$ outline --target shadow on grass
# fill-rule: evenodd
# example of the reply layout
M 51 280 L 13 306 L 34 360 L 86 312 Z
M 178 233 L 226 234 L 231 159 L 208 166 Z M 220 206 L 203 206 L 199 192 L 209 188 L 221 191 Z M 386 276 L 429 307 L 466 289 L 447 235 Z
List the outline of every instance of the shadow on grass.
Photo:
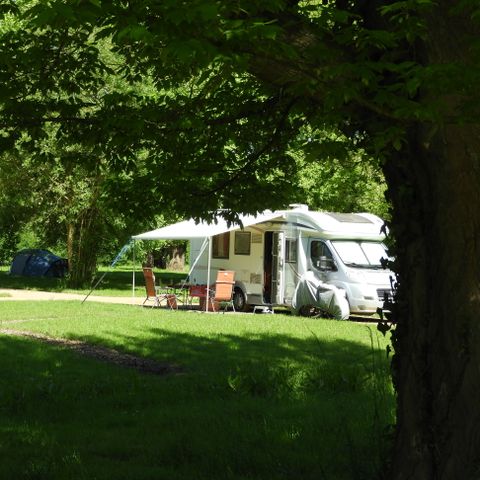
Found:
M 7 460 L 0 465 L 0 478 L 26 478 L 171 479 L 372 479 L 378 474 L 388 442 L 382 433 L 392 421 L 393 398 L 384 353 L 357 343 L 340 340 L 301 339 L 279 334 L 217 335 L 209 338 L 154 328 L 147 339 L 123 336 L 116 339 L 128 352 L 183 364 L 187 373 L 180 376 L 154 377 L 80 357 L 74 353 L 27 339 L 0 337 L 0 410 L 1 420 L 0 455 Z M 106 344 L 104 339 L 95 336 L 81 337 L 91 343 Z
M 385 354 L 374 350 L 377 346 L 367 347 L 362 344 L 336 338 L 328 340 L 319 339 L 312 335 L 307 338 L 296 338 L 289 335 L 274 333 L 217 334 L 203 335 L 173 332 L 165 328 L 151 328 L 141 336 L 120 334 L 114 331 L 105 332 L 109 338 L 107 342 L 112 348 L 122 344 L 129 353 L 141 352 L 145 355 L 160 360 L 175 361 L 183 364 L 199 373 L 220 374 L 244 364 L 253 366 L 258 369 L 267 368 L 274 368 L 291 364 L 306 369 L 321 365 L 331 369 L 346 377 L 349 371 L 360 372 L 369 370 L 375 361 L 379 364 L 374 368 L 388 368 L 387 362 L 376 357 Z M 82 335 L 82 339 L 91 343 L 105 344 L 105 338 L 93 335 Z M 360 375 L 354 382 L 360 382 L 365 375 Z
M 0 288 L 17 289 L 43 290 L 47 291 L 62 292 L 65 288 L 65 280 L 63 279 L 43 277 L 28 277 L 11 275 L 5 271 L 0 271 Z

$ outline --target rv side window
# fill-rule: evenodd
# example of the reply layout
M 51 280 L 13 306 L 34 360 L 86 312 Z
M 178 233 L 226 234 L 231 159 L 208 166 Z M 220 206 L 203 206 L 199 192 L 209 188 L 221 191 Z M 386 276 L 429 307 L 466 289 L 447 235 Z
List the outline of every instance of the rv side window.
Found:
M 251 236 L 251 232 L 235 232 L 235 255 L 250 255 Z
M 297 261 L 297 240 L 293 239 L 286 239 L 286 244 L 285 261 L 288 263 L 296 263 Z
M 230 232 L 226 232 L 212 237 L 212 258 L 229 259 Z
M 328 248 L 323 241 L 312 240 L 310 250 L 312 265 L 317 268 L 323 270 L 328 269 L 332 269 L 334 266 L 334 262 L 332 254 Z

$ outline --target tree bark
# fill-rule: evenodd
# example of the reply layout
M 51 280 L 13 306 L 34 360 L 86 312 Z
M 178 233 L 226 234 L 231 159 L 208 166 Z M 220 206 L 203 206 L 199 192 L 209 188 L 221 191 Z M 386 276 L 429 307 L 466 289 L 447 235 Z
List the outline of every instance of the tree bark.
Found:
M 81 214 L 74 223 L 72 222 L 67 225 L 67 252 L 69 263 L 69 270 L 68 285 L 73 288 L 79 288 L 90 284 L 96 269 L 97 255 L 99 240 L 98 232 L 97 213 L 95 208 L 91 208 Z
M 427 147 L 423 141 L 427 132 L 420 128 L 417 133 L 418 149 L 411 152 L 411 158 L 400 167 L 388 165 L 386 169 L 394 211 L 394 231 L 399 259 L 398 322 L 395 340 L 394 378 L 398 394 L 397 434 L 393 455 L 393 471 L 395 479 L 467 479 L 480 477 L 480 309 L 479 269 L 480 247 L 480 174 L 478 128 L 449 126 L 444 128 Z
M 393 232 L 397 247 L 399 281 L 397 298 L 397 327 L 394 337 L 395 355 L 393 363 L 394 380 L 397 391 L 397 426 L 390 477 L 396 480 L 480 479 L 480 152 L 480 125 L 454 123 L 417 125 L 410 131 L 409 148 L 402 158 L 391 158 L 385 168 L 390 197 L 393 205 Z M 468 29 L 468 22 L 448 17 L 447 6 L 444 1 L 429 26 L 429 41 L 425 51 L 429 63 L 444 63 L 456 60 L 467 53 L 461 40 Z M 456 110 L 459 98 L 440 98 L 453 114 Z

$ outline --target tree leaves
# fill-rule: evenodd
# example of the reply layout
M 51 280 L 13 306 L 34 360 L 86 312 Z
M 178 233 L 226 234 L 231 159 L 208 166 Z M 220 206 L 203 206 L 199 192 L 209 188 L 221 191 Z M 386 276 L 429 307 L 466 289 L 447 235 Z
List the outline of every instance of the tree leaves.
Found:
M 20 18 L 26 24 L 21 36 L 13 31 L 4 36 L 6 62 L 0 68 L 3 104 L 4 136 L 20 127 L 30 132 L 31 139 L 41 138 L 40 130 L 50 124 L 58 125 L 55 138 L 66 146 L 79 144 L 109 163 L 117 175 L 137 173 L 155 195 L 184 213 L 197 215 L 220 206 L 253 211 L 268 201 L 264 207 L 283 204 L 296 188 L 290 183 L 296 167 L 288 153 L 298 141 L 303 125 L 342 133 L 376 155 L 403 149 L 408 122 L 436 118 L 440 106 L 421 97 L 422 87 L 439 77 L 438 91 L 454 87 L 448 80 L 458 67 L 425 67 L 402 53 L 412 36 L 421 35 L 418 11 L 432 6 L 428 1 L 397 2 L 383 8 L 382 15 L 390 28 L 372 27 L 364 23 L 360 4 L 341 10 L 334 2 L 219 2 L 208 0 L 122 3 L 81 0 L 67 4 L 60 1 L 37 3 Z M 335 142 L 324 142 L 312 155 L 335 162 Z M 178 175 L 163 178 L 159 172 L 176 170 L 182 164 Z M 181 182 L 185 198 L 178 199 L 177 181 Z M 471 83 L 478 78 L 469 72 Z

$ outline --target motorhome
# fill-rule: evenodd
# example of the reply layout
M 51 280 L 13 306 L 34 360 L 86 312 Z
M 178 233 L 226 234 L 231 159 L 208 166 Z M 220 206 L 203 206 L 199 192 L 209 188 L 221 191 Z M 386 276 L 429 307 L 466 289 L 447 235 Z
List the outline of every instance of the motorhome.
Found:
M 343 291 L 348 302 L 349 314 L 372 314 L 382 307 L 386 296 L 391 296 L 392 272 L 382 267 L 382 258 L 387 259 L 388 255 L 384 242 L 386 236 L 382 232 L 383 221 L 377 216 L 367 213 L 338 213 L 311 211 L 305 205 L 292 205 L 290 209 L 272 212 L 268 211 L 250 219 L 242 225 L 219 229 L 209 237 L 208 248 L 203 237 L 190 238 L 191 243 L 190 262 L 192 266 L 189 281 L 194 284 L 209 284 L 219 270 L 235 270 L 235 285 L 234 304 L 237 311 L 245 310 L 251 306 L 284 306 L 292 309 L 299 284 L 305 279 L 314 277 L 324 284 L 331 285 Z

